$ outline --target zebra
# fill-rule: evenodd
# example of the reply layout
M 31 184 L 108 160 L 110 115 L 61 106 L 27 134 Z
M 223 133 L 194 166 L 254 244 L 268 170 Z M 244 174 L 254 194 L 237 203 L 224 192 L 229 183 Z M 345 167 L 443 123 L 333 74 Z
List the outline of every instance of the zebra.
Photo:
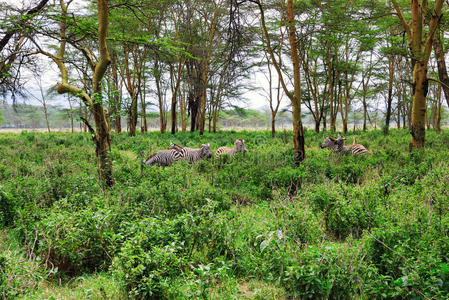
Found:
M 356 140 L 354 137 L 353 144 L 350 146 L 345 146 L 343 142 L 347 139 L 341 136 L 340 136 L 336 139 L 329 136 L 325 140 L 321 145 L 320 147 L 323 148 L 328 148 L 332 149 L 335 153 L 342 154 L 361 154 L 370 152 L 364 147 L 364 146 L 360 144 L 356 144 Z
M 181 156 L 180 158 L 186 160 L 191 163 L 193 163 L 206 157 L 206 158 L 210 158 L 212 156 L 210 148 L 210 143 L 206 144 L 202 144 L 200 148 L 198 149 L 194 149 L 187 147 L 183 147 L 177 144 L 172 143 L 169 148 L 169 149 L 174 150 L 179 152 Z
M 247 150 L 243 139 L 239 138 L 234 143 L 234 148 L 222 147 L 218 148 L 215 153 L 216 158 L 219 158 L 220 155 L 228 155 L 231 157 L 232 157 L 238 152 L 247 152 Z
M 180 159 L 181 159 L 182 155 L 179 151 L 171 149 L 172 150 L 161 150 L 151 155 L 145 160 L 145 164 L 148 166 L 152 166 L 152 165 L 156 164 L 160 166 L 169 166 Z

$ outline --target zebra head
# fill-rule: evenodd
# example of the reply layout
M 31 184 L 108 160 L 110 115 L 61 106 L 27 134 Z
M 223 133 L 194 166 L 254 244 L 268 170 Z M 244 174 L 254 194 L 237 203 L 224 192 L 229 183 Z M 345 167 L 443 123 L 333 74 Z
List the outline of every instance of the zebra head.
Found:
M 328 148 L 332 149 L 336 148 L 337 144 L 337 139 L 333 138 L 329 136 L 325 139 L 325 141 L 319 146 L 323 149 L 324 148 Z
M 247 150 L 243 139 L 240 138 L 236 140 L 234 144 L 236 152 L 247 152 Z
M 337 145 L 342 146 L 344 145 L 344 140 L 345 142 L 346 138 L 342 136 L 339 136 L 336 141 Z
M 201 157 L 205 157 L 210 158 L 212 155 L 210 148 L 210 143 L 206 144 L 202 144 L 200 149 L 201 151 Z

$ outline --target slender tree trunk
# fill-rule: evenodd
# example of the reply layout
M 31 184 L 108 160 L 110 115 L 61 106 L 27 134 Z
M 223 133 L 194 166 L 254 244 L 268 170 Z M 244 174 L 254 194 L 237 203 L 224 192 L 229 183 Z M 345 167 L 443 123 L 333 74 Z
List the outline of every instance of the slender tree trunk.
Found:
M 390 118 L 391 120 L 392 100 L 393 83 L 394 77 L 394 59 L 393 55 L 389 55 L 388 57 L 389 65 L 389 79 L 388 94 L 387 105 L 386 118 L 386 122 L 383 130 L 385 135 L 387 135 L 389 130 Z
M 160 76 L 159 61 L 155 62 L 155 71 L 156 73 L 155 78 L 159 107 L 160 127 L 160 133 L 164 133 L 166 129 L 166 122 L 164 104 L 161 88 Z
M 144 86 L 143 93 L 140 94 L 141 99 L 141 103 L 142 119 L 142 132 L 147 132 L 148 130 L 147 124 L 146 111 L 145 91 L 145 87 Z
M 445 61 L 444 53 L 441 39 L 441 35 L 439 31 L 438 31 L 435 36 L 434 43 L 434 51 L 437 62 L 439 79 L 444 85 L 442 85 L 445 98 L 448 106 L 449 108 L 449 79 Z
M 323 115 L 323 120 L 322 118 L 323 124 L 323 131 L 325 132 L 327 129 L 327 111 L 325 111 Z
M 397 100 L 397 118 L 396 122 L 397 124 L 397 128 L 400 129 L 401 115 L 401 103 L 402 91 L 401 86 L 400 84 L 396 84 L 398 93 Z
M 335 132 L 336 130 L 334 107 L 334 73 L 332 65 L 332 60 L 330 56 L 330 49 L 329 47 L 327 57 L 328 55 L 327 62 L 328 67 L 329 85 L 329 100 L 330 112 L 329 110 L 330 116 L 330 128 L 331 132 Z
M 362 101 L 363 107 L 363 131 L 366 131 L 367 129 L 367 105 L 365 93 L 364 92 L 363 99 L 363 103 Z
M 48 117 L 47 107 L 45 102 L 43 102 L 43 106 L 44 114 L 46 122 L 46 124 L 48 132 L 50 132 L 50 127 Z
M 74 126 L 73 109 L 70 98 L 70 94 L 68 94 L 68 100 L 70 112 L 69 115 L 71 123 L 71 132 L 74 133 Z
M 182 133 L 185 133 L 187 124 L 186 123 L 186 99 L 185 90 L 183 87 L 183 91 L 184 92 L 180 93 L 180 111 L 181 121 Z
M 442 87 L 441 84 L 438 88 L 437 95 L 437 108 L 436 115 L 435 128 L 437 133 L 439 134 L 441 131 L 441 110 L 442 106 L 441 97 Z

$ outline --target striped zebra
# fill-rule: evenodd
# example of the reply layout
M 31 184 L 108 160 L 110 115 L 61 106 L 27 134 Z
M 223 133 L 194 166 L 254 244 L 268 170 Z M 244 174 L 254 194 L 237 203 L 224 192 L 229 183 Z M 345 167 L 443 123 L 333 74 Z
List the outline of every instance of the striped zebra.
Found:
M 341 136 L 340 136 L 336 139 L 329 136 L 325 140 L 321 145 L 321 148 L 328 148 L 332 149 L 335 153 L 342 154 L 359 154 L 368 153 L 368 151 L 364 146 L 360 144 L 356 144 L 356 140 L 354 137 L 353 144 L 350 146 L 345 146 L 343 142 L 347 139 Z
M 236 140 L 234 144 L 234 148 L 222 147 L 218 148 L 215 153 L 216 158 L 219 158 L 220 155 L 228 155 L 231 157 L 232 157 L 238 152 L 247 152 L 246 146 L 245 145 L 244 140 L 239 138 L 239 139 Z
M 160 166 L 169 166 L 180 159 L 181 159 L 182 155 L 179 151 L 175 150 L 161 150 L 151 155 L 145 160 L 145 164 L 148 166 L 152 166 L 152 165 L 156 164 Z
M 191 163 L 193 163 L 204 158 L 209 158 L 212 156 L 210 148 L 210 143 L 206 144 L 202 144 L 200 148 L 198 149 L 194 149 L 187 147 L 183 147 L 177 144 L 171 144 L 169 148 L 169 149 L 174 150 L 180 153 L 181 157 L 180 158 L 185 160 Z

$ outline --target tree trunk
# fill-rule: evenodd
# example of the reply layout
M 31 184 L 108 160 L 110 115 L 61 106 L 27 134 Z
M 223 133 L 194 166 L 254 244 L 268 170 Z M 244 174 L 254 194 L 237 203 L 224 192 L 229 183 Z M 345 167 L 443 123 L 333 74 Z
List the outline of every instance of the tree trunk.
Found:
M 411 0 L 411 14 L 412 18 L 410 24 L 405 20 L 396 0 L 391 0 L 398 17 L 402 25 L 405 30 L 411 51 L 412 56 L 413 76 L 413 97 L 411 125 L 411 135 L 410 152 L 415 148 L 423 148 L 425 145 L 425 126 L 426 104 L 426 99 L 428 88 L 427 69 L 431 51 L 434 43 L 434 36 L 441 16 L 441 12 L 444 2 L 443 0 L 436 0 L 430 16 L 430 21 L 426 22 L 426 14 L 422 12 L 427 12 L 428 8 L 428 1 Z M 428 28 L 425 32 L 424 27 L 428 23 Z
M 325 132 L 327 129 L 327 112 L 324 112 L 323 119 L 323 131 Z
M 366 131 L 367 129 L 367 107 L 366 98 L 364 94 L 363 97 L 363 131 Z
M 287 12 L 289 41 L 291 49 L 291 55 L 293 64 L 294 80 L 294 94 L 292 99 L 293 121 L 293 140 L 294 146 L 295 160 L 296 164 L 298 164 L 305 159 L 305 143 L 303 127 L 301 117 L 301 97 L 300 64 L 298 52 L 297 47 L 296 30 L 294 16 L 293 4 L 293 0 L 287 0 Z
M 70 112 L 69 115 L 71 123 L 71 132 L 74 133 L 74 125 L 73 114 L 73 110 L 70 98 L 70 96 L 68 93 L 68 100 Z
M 437 62 L 439 79 L 444 85 L 442 85 L 446 101 L 448 106 L 449 106 L 449 79 L 446 66 L 444 54 L 442 44 L 440 32 L 438 31 L 435 36 L 434 43 L 434 51 Z
M 171 133 L 174 134 L 176 133 L 177 125 L 176 105 L 177 104 L 176 97 L 177 97 L 176 93 L 172 95 L 171 110 Z
M 181 123 L 182 133 L 185 133 L 186 131 L 186 106 L 185 95 L 185 91 L 184 88 L 182 93 L 180 93 L 180 109 Z
M 164 133 L 166 129 L 166 122 L 164 104 L 161 88 L 160 75 L 159 63 L 157 60 L 155 63 L 155 78 L 159 107 L 160 127 L 160 133 Z
M 206 62 L 205 71 L 204 69 L 202 73 L 201 84 L 201 91 L 200 106 L 198 118 L 198 123 L 199 135 L 203 135 L 204 133 L 205 121 L 206 111 L 207 95 L 207 91 L 208 75 L 209 69 L 208 62 Z
M 141 93 L 141 101 L 142 119 L 142 132 L 147 132 L 148 130 L 147 124 L 146 111 L 145 91 L 145 90 L 145 87 L 143 93 Z
M 400 84 L 397 84 L 397 89 L 398 93 L 397 100 L 397 119 L 396 121 L 397 125 L 397 129 L 400 129 L 401 115 L 401 104 L 402 90 Z
M 110 155 L 110 146 L 111 144 L 110 129 L 107 117 L 104 109 L 102 103 L 95 101 L 92 108 L 96 126 L 96 151 L 99 168 L 100 177 L 106 187 L 110 187 L 114 185 L 114 181 L 112 173 L 112 159 Z M 101 95 L 100 82 L 104 75 L 111 60 L 107 46 L 106 39 L 108 24 L 108 0 L 97 0 L 98 20 L 98 39 L 100 56 L 99 61 L 96 65 L 93 80 L 93 90 L 94 94 Z
M 428 91 L 427 64 L 417 61 L 414 66 L 413 75 L 413 82 L 414 90 L 412 110 L 411 127 L 411 131 L 412 139 L 410 145 L 410 151 L 414 148 L 423 148 L 425 145 L 425 130 L 426 102 L 426 98 Z
M 46 124 L 48 132 L 50 132 L 50 129 L 48 117 L 47 107 L 45 102 L 43 102 L 43 106 L 44 114 L 46 122 Z
M 389 130 L 390 118 L 391 120 L 392 100 L 393 83 L 394 75 L 394 57 L 391 55 L 388 56 L 389 66 L 389 78 L 388 95 L 387 104 L 386 119 L 384 129 L 384 135 L 387 135 Z
M 132 97 L 130 111 L 130 115 L 129 120 L 130 124 L 129 131 L 129 136 L 136 136 L 137 124 L 138 115 L 137 112 L 137 95 L 133 95 Z
M 438 88 L 437 95 L 437 107 L 435 124 L 435 128 L 437 133 L 439 134 L 441 131 L 441 107 L 442 109 L 441 94 L 442 89 L 441 84 Z

